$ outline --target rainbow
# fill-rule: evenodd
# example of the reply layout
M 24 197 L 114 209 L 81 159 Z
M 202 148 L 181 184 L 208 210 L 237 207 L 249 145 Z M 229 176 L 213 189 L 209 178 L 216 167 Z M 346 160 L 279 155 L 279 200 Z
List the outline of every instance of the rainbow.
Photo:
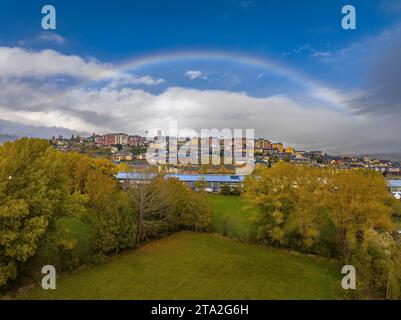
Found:
M 329 87 L 316 81 L 302 73 L 293 69 L 289 68 L 278 62 L 265 56 L 254 56 L 237 52 L 233 52 L 210 50 L 191 50 L 185 51 L 162 52 L 140 56 L 136 56 L 119 63 L 114 67 L 120 72 L 126 72 L 152 65 L 171 62 L 190 61 L 228 61 L 250 66 L 258 67 L 272 73 L 289 79 L 304 88 L 310 93 L 317 98 L 338 107 L 343 107 L 342 103 L 345 99 L 337 90 Z
M 334 107 L 342 110 L 346 110 L 345 97 L 335 89 L 329 87 L 316 81 L 302 73 L 293 69 L 287 67 L 282 64 L 267 57 L 253 56 L 242 53 L 210 50 L 162 52 L 140 56 L 135 56 L 116 64 L 109 64 L 111 70 L 97 74 L 96 80 L 84 80 L 79 82 L 71 89 L 76 89 L 84 87 L 100 81 L 111 79 L 125 73 L 131 72 L 143 67 L 159 64 L 172 62 L 191 61 L 213 61 L 232 62 L 249 66 L 253 66 L 291 80 L 294 83 L 305 89 L 307 93 L 321 101 L 328 103 Z M 58 99 L 63 96 L 66 92 L 56 94 L 51 98 Z

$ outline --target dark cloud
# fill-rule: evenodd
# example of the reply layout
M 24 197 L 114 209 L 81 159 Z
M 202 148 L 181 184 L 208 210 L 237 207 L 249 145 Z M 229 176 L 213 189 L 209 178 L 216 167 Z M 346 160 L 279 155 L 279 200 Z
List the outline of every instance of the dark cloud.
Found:
M 366 74 L 365 85 L 363 89 L 363 93 L 357 98 L 350 101 L 350 105 L 356 113 L 363 114 L 367 113 L 384 115 L 401 116 L 401 28 L 399 27 L 390 33 L 383 35 L 384 41 L 378 40 L 371 43 L 366 43 L 367 49 L 371 50 L 372 52 L 367 62 L 368 66 L 368 70 Z
M 8 141 L 17 139 L 23 137 L 35 137 L 48 139 L 54 136 L 62 135 L 68 137 L 74 134 L 89 135 L 85 132 L 79 132 L 60 127 L 52 127 L 40 126 L 28 125 L 0 119 L 0 142 Z

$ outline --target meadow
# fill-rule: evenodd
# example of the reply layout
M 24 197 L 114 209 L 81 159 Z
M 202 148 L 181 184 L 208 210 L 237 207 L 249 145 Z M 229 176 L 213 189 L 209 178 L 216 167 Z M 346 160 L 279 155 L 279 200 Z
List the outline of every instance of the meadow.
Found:
M 210 194 L 209 199 L 213 208 L 211 227 L 212 232 L 216 232 L 232 238 L 236 238 L 240 240 L 247 241 L 253 240 L 255 236 L 255 232 L 252 221 L 258 213 L 258 209 L 247 202 L 242 197 L 229 195 L 214 194 Z
M 184 232 L 180 232 L 163 239 L 152 242 L 137 250 L 130 251 L 112 258 L 106 263 L 85 269 L 81 269 L 58 277 L 56 290 L 43 290 L 38 286 L 19 296 L 18 299 L 335 299 L 334 290 L 340 283 L 340 273 L 336 263 L 322 258 L 312 257 L 259 245 L 243 243 L 225 238 L 215 234 Z

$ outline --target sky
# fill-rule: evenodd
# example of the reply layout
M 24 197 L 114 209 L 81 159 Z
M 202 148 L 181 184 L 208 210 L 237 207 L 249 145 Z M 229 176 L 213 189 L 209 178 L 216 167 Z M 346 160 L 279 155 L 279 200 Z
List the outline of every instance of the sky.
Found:
M 401 0 L 328 0 L 324 1 L 312 0 L 214 0 L 78 1 L 0 0 L 0 141 L 26 136 L 49 138 L 60 135 L 123 132 L 134 134 L 160 129 L 166 131 L 170 121 L 177 121 L 181 135 L 193 135 L 203 129 L 255 129 L 255 137 L 264 137 L 300 149 L 321 149 L 330 153 L 380 153 L 401 151 Z M 43 16 L 41 9 L 46 3 L 56 7 L 56 30 L 43 30 L 41 23 Z M 348 3 L 356 8 L 356 30 L 343 30 L 341 8 Z

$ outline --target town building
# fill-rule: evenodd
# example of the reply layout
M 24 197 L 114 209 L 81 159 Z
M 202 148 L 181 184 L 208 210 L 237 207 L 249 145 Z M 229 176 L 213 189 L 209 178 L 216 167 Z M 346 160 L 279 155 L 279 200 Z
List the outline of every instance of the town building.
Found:
M 108 146 L 120 144 L 123 145 L 128 145 L 128 134 L 120 133 L 110 133 L 112 134 L 107 134 L 103 136 L 103 145 Z
M 272 143 L 271 148 L 274 149 L 278 150 L 279 153 L 283 153 L 284 152 L 284 148 L 283 144 L 279 142 L 280 143 Z

